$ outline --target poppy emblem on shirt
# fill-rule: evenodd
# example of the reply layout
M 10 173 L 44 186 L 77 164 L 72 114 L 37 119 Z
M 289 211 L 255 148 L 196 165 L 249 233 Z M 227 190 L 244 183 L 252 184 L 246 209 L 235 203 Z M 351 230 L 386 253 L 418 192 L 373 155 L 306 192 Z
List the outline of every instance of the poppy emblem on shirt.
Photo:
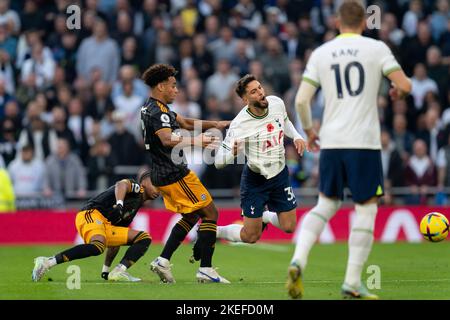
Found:
M 267 128 L 268 132 L 272 132 L 274 129 L 274 127 L 270 122 L 267 126 Z

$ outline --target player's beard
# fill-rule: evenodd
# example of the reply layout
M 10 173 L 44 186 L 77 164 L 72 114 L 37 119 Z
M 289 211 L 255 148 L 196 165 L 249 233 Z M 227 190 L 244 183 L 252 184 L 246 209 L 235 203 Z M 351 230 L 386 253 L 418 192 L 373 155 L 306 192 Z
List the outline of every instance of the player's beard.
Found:
M 256 101 L 255 101 L 253 105 L 254 105 L 254 107 L 261 109 L 267 109 L 268 107 L 268 100 L 267 102 L 266 98 L 265 96 L 262 100 Z

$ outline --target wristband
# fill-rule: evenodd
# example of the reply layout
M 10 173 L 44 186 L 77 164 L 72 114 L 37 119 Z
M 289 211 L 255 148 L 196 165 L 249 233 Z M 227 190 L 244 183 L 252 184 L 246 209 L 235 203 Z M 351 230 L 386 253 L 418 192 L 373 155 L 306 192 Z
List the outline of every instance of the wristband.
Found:
M 117 200 L 116 203 L 117 205 L 121 205 L 123 208 L 123 200 Z

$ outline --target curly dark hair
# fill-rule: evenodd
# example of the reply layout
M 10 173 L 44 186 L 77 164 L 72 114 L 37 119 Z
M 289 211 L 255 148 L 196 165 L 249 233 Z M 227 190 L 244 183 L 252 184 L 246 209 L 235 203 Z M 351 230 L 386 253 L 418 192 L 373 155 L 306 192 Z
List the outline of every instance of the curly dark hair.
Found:
M 156 64 L 151 66 L 143 73 L 142 78 L 145 83 L 152 88 L 159 84 L 160 83 L 166 81 L 169 77 L 174 76 L 174 78 L 177 73 L 177 71 L 173 66 L 165 64 Z
M 236 87 L 235 92 L 236 92 L 238 96 L 242 98 L 246 91 L 246 88 L 249 83 L 255 80 L 257 80 L 255 76 L 251 74 L 247 74 L 239 80 Z
M 151 174 L 151 172 L 149 171 L 144 171 L 138 178 L 140 185 L 145 179 L 150 178 Z

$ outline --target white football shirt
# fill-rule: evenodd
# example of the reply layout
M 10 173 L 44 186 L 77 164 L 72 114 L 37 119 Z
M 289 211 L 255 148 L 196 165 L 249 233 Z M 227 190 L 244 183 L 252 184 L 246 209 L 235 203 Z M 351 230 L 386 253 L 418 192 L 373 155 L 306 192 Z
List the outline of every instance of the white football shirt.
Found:
M 325 108 L 319 136 L 321 149 L 381 149 L 379 120 L 377 106 L 377 96 L 383 74 L 386 75 L 401 68 L 390 50 L 385 43 L 361 35 L 348 33 L 341 35 L 317 48 L 311 55 L 303 75 L 303 80 L 317 87 L 321 87 L 325 98 Z
M 246 105 L 233 120 L 230 125 L 229 129 L 225 138 L 218 150 L 215 160 L 216 167 L 221 167 L 227 164 L 233 157 L 228 157 L 233 147 L 235 140 L 244 141 L 244 152 L 247 159 L 247 164 L 251 170 L 262 175 L 267 179 L 274 177 L 284 169 L 285 163 L 284 133 L 291 138 L 302 138 L 295 129 L 288 129 L 293 127 L 287 115 L 286 109 L 283 100 L 275 96 L 267 96 L 266 98 L 269 103 L 266 114 L 262 116 L 257 116 L 252 113 Z

